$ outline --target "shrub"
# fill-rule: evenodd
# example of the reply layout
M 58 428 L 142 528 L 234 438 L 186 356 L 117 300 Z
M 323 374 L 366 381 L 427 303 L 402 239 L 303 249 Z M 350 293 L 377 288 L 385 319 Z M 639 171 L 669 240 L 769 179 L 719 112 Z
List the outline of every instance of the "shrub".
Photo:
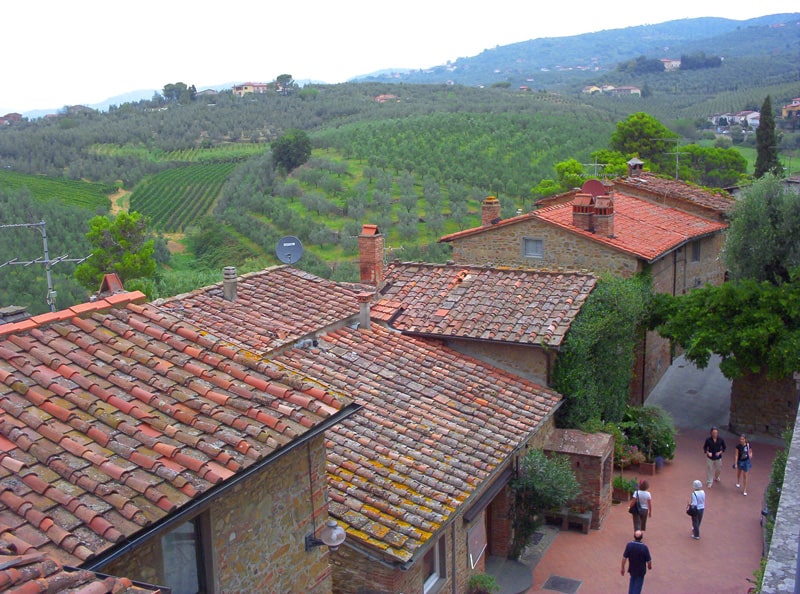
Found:
M 676 446 L 675 438 L 676 432 L 672 419 L 665 410 L 657 406 L 649 406 L 637 407 L 627 406 L 622 421 L 619 426 L 626 436 L 627 443 L 632 446 L 636 446 L 645 455 L 646 461 L 652 462 L 658 457 L 668 460 L 673 460 Z
M 631 493 L 638 489 L 638 484 L 636 480 L 632 478 L 626 478 L 620 475 L 614 477 L 612 483 L 612 487 L 615 489 L 623 490 L 627 493 Z
M 514 519 L 514 539 L 511 557 L 516 558 L 521 554 L 530 537 L 542 522 L 541 516 L 545 511 L 558 508 L 564 505 L 580 493 L 580 488 L 568 458 L 560 455 L 546 456 L 542 451 L 533 449 L 522 459 L 520 475 L 512 484 L 515 494 L 513 515 Z
M 471 576 L 468 583 L 468 594 L 492 594 L 498 591 L 500 588 L 495 579 L 494 576 L 482 573 L 478 573 Z

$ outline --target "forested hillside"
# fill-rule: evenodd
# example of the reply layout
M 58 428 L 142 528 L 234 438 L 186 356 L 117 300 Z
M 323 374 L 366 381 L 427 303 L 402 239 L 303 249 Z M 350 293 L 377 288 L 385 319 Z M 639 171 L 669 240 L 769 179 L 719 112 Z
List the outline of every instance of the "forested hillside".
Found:
M 785 78 L 784 44 L 761 56 L 734 56 L 712 70 L 646 74 L 635 81 L 647 90 L 643 98 L 583 95 L 575 77 L 559 92 L 519 89 L 509 85 L 480 87 L 445 84 L 350 83 L 339 85 L 310 85 L 287 94 L 236 96 L 224 91 L 212 99 L 126 103 L 104 113 L 89 111 L 0 127 L 0 226 L 46 220 L 51 259 L 60 256 L 83 257 L 91 250 L 84 237 L 92 216 L 129 209 L 145 214 L 152 232 L 166 235 L 157 242 L 158 274 L 137 284 L 152 297 L 168 295 L 218 280 L 220 267 L 235 264 L 242 272 L 277 263 L 274 252 L 279 237 L 296 234 L 307 248 L 298 266 L 325 277 L 355 281 L 357 236 L 363 223 L 377 223 L 388 239 L 389 258 L 447 260 L 447 247 L 436 243 L 438 236 L 478 224 L 481 200 L 488 194 L 499 195 L 505 217 L 531 208 L 535 189 L 544 178 L 556 178 L 554 164 L 571 159 L 588 174 L 593 152 L 606 148 L 617 123 L 633 113 L 648 112 L 679 133 L 681 143 L 715 136 L 706 129 L 708 114 L 757 108 L 768 93 L 777 107 L 800 94 L 800 87 Z M 0 266 L 0 305 L 25 304 L 34 314 L 46 310 L 44 265 L 10 265 Z M 308 135 L 314 150 L 309 161 L 287 174 L 274 168 L 269 145 L 287 131 L 297 129 Z M 41 259 L 41 237 L 31 229 L 0 228 L 0 262 Z M 53 266 L 59 309 L 85 299 L 87 293 L 70 276 L 75 266 L 65 261 Z M 601 80 L 610 84 L 631 84 L 630 73 L 608 69 Z M 721 36 L 737 35 L 728 22 L 703 25 Z M 788 130 L 781 136 L 782 150 L 797 149 L 797 135 Z

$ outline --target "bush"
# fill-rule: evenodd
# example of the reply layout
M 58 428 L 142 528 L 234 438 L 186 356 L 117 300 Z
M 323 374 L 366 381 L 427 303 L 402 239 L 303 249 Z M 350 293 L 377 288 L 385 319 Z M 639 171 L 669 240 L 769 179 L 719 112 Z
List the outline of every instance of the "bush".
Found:
M 638 489 L 638 484 L 636 480 L 632 478 L 626 478 L 620 475 L 615 476 L 612 482 L 612 487 L 615 489 L 623 490 L 627 493 L 632 493 Z
M 649 406 L 637 407 L 627 406 L 622 421 L 619 426 L 625 435 L 627 443 L 632 446 L 636 446 L 645 455 L 646 461 L 652 462 L 658 457 L 668 460 L 673 460 L 676 446 L 675 438 L 676 432 L 672 419 L 665 410 L 657 406 Z
M 542 522 L 541 515 L 548 510 L 556 509 L 564 505 L 580 493 L 580 488 L 568 458 L 561 455 L 546 456 L 542 451 L 533 449 L 522 459 L 519 477 L 511 483 L 515 493 L 515 498 L 513 514 L 514 520 L 514 539 L 511 556 L 516 559 L 522 552 L 530 537 Z
M 468 584 L 468 590 L 469 594 L 492 594 L 498 591 L 500 588 L 495 579 L 494 576 L 482 573 L 478 573 L 470 577 Z

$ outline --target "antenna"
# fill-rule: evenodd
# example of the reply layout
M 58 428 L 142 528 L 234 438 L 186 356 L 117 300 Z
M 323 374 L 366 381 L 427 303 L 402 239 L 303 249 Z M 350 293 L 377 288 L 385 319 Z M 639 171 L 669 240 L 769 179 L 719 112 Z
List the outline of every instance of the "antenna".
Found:
M 604 163 L 598 163 L 596 156 L 593 163 L 585 164 L 580 164 L 584 167 L 593 167 L 595 173 L 591 174 L 581 174 L 584 175 L 592 175 L 595 177 L 599 177 L 600 175 L 598 171 L 599 168 L 604 168 L 610 164 Z
M 678 180 L 679 176 L 679 156 L 686 153 L 681 153 L 678 148 L 679 144 L 680 138 L 658 138 L 657 140 L 665 141 L 670 142 L 674 141 L 676 143 L 675 152 L 670 152 L 664 153 L 670 155 L 675 154 L 675 179 Z
M 301 242 L 296 236 L 285 236 L 280 239 L 277 244 L 276 251 L 277 256 L 280 261 L 286 264 L 293 264 L 301 259 L 303 252 L 303 247 Z
M 80 263 L 88 259 L 92 254 L 83 258 L 69 258 L 67 254 L 63 255 L 52 260 L 49 257 L 46 228 L 46 221 L 41 221 L 37 223 L 30 223 L 10 224 L 0 225 L 0 229 L 11 228 L 35 228 L 41 232 L 43 244 L 43 258 L 27 261 L 19 261 L 15 258 L 4 263 L 0 264 L 0 268 L 9 265 L 22 265 L 26 267 L 33 264 L 44 264 L 46 269 L 46 274 L 48 286 L 48 290 L 46 301 L 50 308 L 51 312 L 55 312 L 55 305 L 56 291 L 54 290 L 51 272 L 51 266 L 60 262 L 71 262 Z

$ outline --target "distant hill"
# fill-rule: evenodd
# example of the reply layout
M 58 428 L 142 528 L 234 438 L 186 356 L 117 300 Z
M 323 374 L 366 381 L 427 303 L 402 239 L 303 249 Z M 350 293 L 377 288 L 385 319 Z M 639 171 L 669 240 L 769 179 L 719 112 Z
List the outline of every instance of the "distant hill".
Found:
M 798 56 L 800 35 L 800 12 L 765 16 L 742 21 L 711 17 L 670 21 L 665 23 L 624 28 L 566 37 L 536 39 L 485 50 L 476 56 L 460 58 L 453 62 L 423 70 L 393 71 L 357 77 L 358 81 L 418 83 L 448 83 L 472 86 L 486 86 L 500 82 L 551 90 L 578 80 L 588 80 L 615 69 L 618 63 L 642 55 L 652 58 L 679 58 L 681 54 L 704 51 L 708 54 L 739 57 L 765 55 L 765 48 L 785 47 L 785 51 Z

